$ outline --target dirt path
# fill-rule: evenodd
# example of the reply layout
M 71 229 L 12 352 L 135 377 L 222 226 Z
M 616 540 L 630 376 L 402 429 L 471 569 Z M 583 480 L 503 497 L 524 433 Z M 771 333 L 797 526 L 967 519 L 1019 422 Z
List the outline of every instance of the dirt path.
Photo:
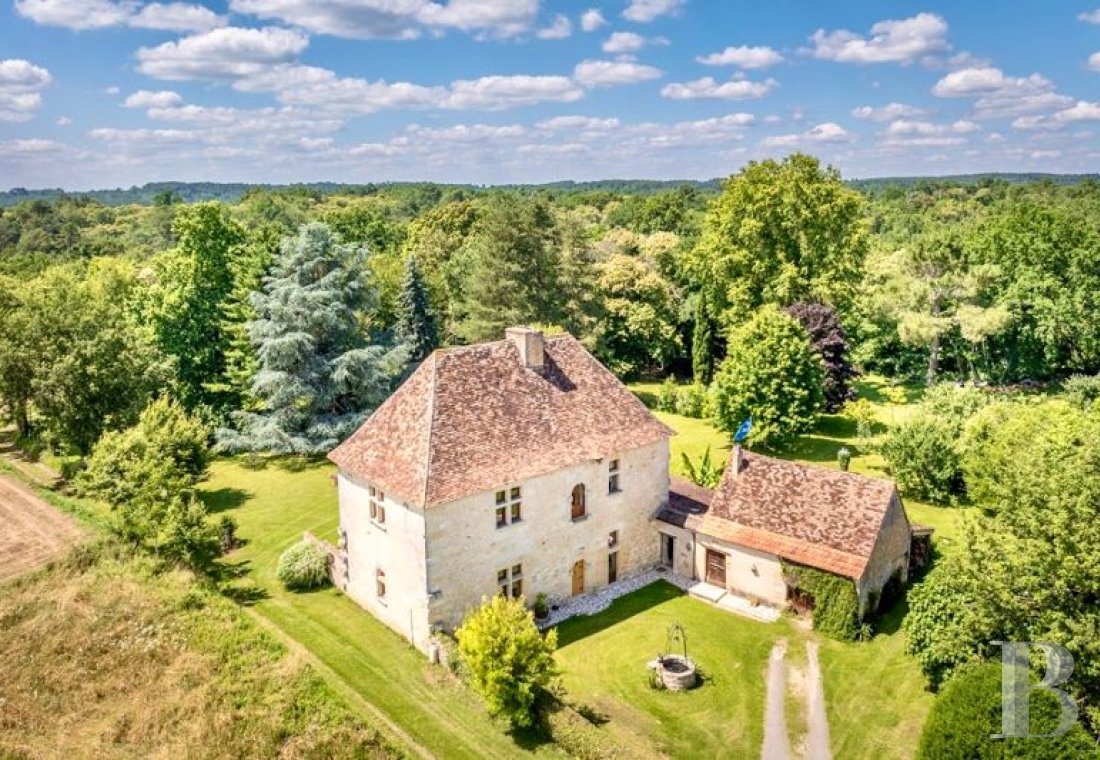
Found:
M 786 690 L 786 670 L 785 657 L 787 649 L 787 640 L 781 639 L 774 644 L 769 660 L 766 678 L 766 701 L 764 727 L 764 736 L 761 756 L 763 760 L 790 760 L 791 753 L 786 724 L 785 708 Z
M 808 727 L 805 756 L 806 760 L 831 760 L 829 729 L 825 706 L 823 684 L 818 656 L 818 643 L 811 640 L 806 643 L 807 663 L 806 694 Z
M 0 476 L 0 583 L 64 555 L 84 534 L 77 522 L 40 498 L 26 487 L 9 478 Z

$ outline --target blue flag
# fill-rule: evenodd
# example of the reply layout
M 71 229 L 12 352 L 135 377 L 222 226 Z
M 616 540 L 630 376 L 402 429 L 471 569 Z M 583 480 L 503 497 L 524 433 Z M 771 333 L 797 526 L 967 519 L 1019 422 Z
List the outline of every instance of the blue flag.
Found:
M 734 436 L 734 441 L 739 444 L 743 443 L 750 433 L 752 426 L 752 418 L 751 415 L 738 428 Z

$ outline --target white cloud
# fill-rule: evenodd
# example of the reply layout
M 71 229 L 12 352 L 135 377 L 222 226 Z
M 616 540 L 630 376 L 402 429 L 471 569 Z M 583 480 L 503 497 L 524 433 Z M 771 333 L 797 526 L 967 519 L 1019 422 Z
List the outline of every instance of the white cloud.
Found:
M 110 96 L 114 96 L 120 94 L 121 90 L 118 86 L 112 86 L 114 85 L 106 87 L 103 91 L 103 93 Z
M 614 117 L 606 118 L 579 116 L 557 116 L 537 122 L 535 126 L 540 129 L 552 131 L 566 130 L 576 132 L 604 132 L 619 128 L 620 120 Z
M 573 74 L 573 78 L 582 85 L 591 87 L 630 84 L 660 78 L 662 74 L 661 70 L 651 66 L 625 61 L 586 60 L 576 65 Z
M 187 37 L 151 48 L 140 48 L 137 53 L 139 70 L 146 75 L 165 80 L 214 79 L 236 79 L 258 74 L 275 65 L 292 61 L 308 44 L 308 36 L 289 30 L 269 27 L 257 29 L 229 27 Z
M 65 146 L 55 141 L 37 138 L 29 138 L 0 142 L 0 156 L 7 158 L 16 158 L 38 154 L 59 152 L 64 150 Z
M 124 107 L 131 108 L 166 108 L 183 104 L 183 98 L 177 93 L 173 91 L 154 91 L 140 90 L 129 95 L 123 103 Z
M 817 125 L 801 133 L 795 133 L 771 136 L 761 141 L 761 146 L 766 148 L 787 147 L 793 147 L 801 145 L 807 145 L 849 142 L 853 136 L 840 125 L 833 122 L 826 122 Z
M 1100 52 L 1098 52 L 1090 55 L 1087 61 L 1087 68 L 1093 71 L 1100 71 Z
M 1092 11 L 1080 13 L 1077 17 L 1078 20 L 1091 24 L 1100 24 L 1100 8 Z
M 41 106 L 41 91 L 51 84 L 52 78 L 48 70 L 23 59 L 0 60 L 0 122 L 20 122 L 27 121 L 34 117 Z
M 908 64 L 928 55 L 950 49 L 946 40 L 947 22 L 940 16 L 928 13 L 921 13 L 911 18 L 899 20 L 886 20 L 878 22 L 871 27 L 869 38 L 846 30 L 827 32 L 820 28 L 810 38 L 813 44 L 812 55 L 817 58 L 839 62 L 860 64 L 892 62 Z
M 879 145 L 890 147 L 945 147 L 965 144 L 968 140 L 963 135 L 977 131 L 981 128 L 972 121 L 961 120 L 948 124 L 938 124 L 929 122 L 900 119 L 892 122 L 880 135 Z
M 649 23 L 662 16 L 669 15 L 677 12 L 683 4 L 684 0 L 631 0 L 629 6 L 623 11 L 622 16 L 628 20 L 638 23 Z
M 892 102 L 886 105 L 878 107 L 866 106 L 857 107 L 851 111 L 851 115 L 858 119 L 881 122 L 890 121 L 897 119 L 918 117 L 926 114 L 923 109 L 913 106 L 896 102 Z
M 56 119 L 56 126 L 66 126 L 71 125 L 73 120 L 69 117 L 65 116 L 61 116 Z
M 766 95 L 778 86 L 778 82 L 773 79 L 759 81 L 737 78 L 720 84 L 713 77 L 705 77 L 695 80 L 682 83 L 671 83 L 662 88 L 661 93 L 663 97 L 676 100 L 715 99 L 735 100 L 760 98 Z
M 770 47 L 764 46 L 741 46 L 737 47 L 726 47 L 723 51 L 695 58 L 701 64 L 714 66 L 731 65 L 746 69 L 756 69 L 765 68 L 779 63 L 784 60 L 782 55 Z
M 1073 104 L 1073 99 L 1055 92 L 1054 83 L 1037 73 L 1024 77 L 1008 77 L 999 69 L 989 66 L 963 69 L 949 73 L 937 82 L 932 89 L 933 94 L 940 97 L 975 97 L 973 116 L 978 119 L 1004 118 L 1066 108 Z
M 581 14 L 580 21 L 582 30 L 586 32 L 591 32 L 595 31 L 607 23 L 599 9 L 591 8 Z
M 561 39 L 568 38 L 572 33 L 572 23 L 567 16 L 558 13 L 550 26 L 541 29 L 536 32 L 536 36 L 540 39 Z
M 1022 116 L 1015 119 L 1012 123 L 1013 128 L 1021 130 L 1050 129 L 1060 129 L 1066 126 L 1082 122 L 1100 121 L 1100 104 L 1086 101 L 1078 101 L 1073 106 L 1061 110 L 1049 115 L 1029 116 Z
M 316 33 L 358 39 L 386 38 L 391 39 L 412 39 L 420 36 L 423 29 L 458 29 L 494 37 L 509 37 L 526 32 L 533 27 L 538 12 L 539 0 L 450 0 L 446 2 L 433 2 L 426 0 L 231 0 L 230 7 L 235 12 L 281 21 Z
M 499 110 L 545 102 L 573 102 L 583 97 L 584 91 L 566 76 L 538 76 L 512 75 L 508 76 L 488 76 L 473 80 L 461 80 L 451 83 L 448 94 L 439 105 L 443 108 L 454 109 Z
M 601 45 L 603 51 L 614 54 L 635 52 L 645 47 L 647 40 L 644 36 L 631 32 L 620 32 L 613 32 Z
M 225 19 L 202 5 L 178 2 L 142 4 L 133 0 L 16 0 L 15 9 L 21 15 L 41 25 L 59 26 L 75 30 L 97 29 L 120 26 L 183 32 L 205 31 L 225 25 Z

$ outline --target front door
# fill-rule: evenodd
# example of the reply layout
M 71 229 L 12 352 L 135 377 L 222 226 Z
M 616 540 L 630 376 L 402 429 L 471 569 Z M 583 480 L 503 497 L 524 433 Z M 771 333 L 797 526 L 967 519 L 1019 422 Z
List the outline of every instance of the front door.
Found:
M 724 588 L 726 583 L 726 555 L 708 548 L 706 551 L 706 581 L 711 584 Z
M 672 535 L 661 533 L 661 563 L 669 568 L 673 567 L 675 539 Z
M 579 560 L 573 564 L 572 573 L 572 596 L 578 596 L 583 594 L 585 581 L 584 560 Z
M 618 552 L 611 552 L 608 556 L 608 584 L 613 583 L 617 581 L 617 562 Z

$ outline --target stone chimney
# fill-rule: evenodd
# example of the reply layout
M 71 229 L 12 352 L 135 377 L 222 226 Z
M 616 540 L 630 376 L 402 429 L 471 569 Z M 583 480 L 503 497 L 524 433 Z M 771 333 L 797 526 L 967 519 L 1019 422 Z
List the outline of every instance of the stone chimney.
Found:
M 528 327 L 512 327 L 506 329 L 506 338 L 512 341 L 517 347 L 521 360 L 527 368 L 540 373 L 544 371 L 544 337 L 541 332 Z
M 744 457 L 743 450 L 740 444 L 734 444 L 734 450 L 732 459 L 733 473 L 736 478 L 742 470 L 744 465 Z

